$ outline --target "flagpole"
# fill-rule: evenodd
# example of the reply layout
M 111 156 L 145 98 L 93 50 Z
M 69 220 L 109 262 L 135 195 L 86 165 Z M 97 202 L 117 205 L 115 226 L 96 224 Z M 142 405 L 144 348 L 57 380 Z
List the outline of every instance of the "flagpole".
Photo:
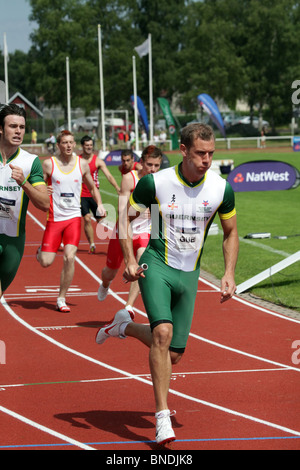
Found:
M 133 78 L 134 98 L 134 107 L 135 127 L 135 137 L 136 147 L 136 151 L 139 151 L 139 142 L 138 123 L 138 115 L 137 96 L 137 92 L 136 73 L 136 61 L 135 56 L 132 57 L 133 61 Z
M 152 35 L 150 34 L 148 35 L 149 41 L 149 104 L 150 130 L 150 144 L 153 144 L 153 93 L 152 72 Z
M 66 71 L 67 89 L 67 116 L 68 130 L 71 131 L 71 107 L 70 88 L 70 78 L 69 61 L 69 57 L 66 57 Z
M 99 64 L 100 86 L 100 97 L 101 113 L 102 135 L 102 144 L 103 152 L 107 151 L 106 150 L 106 145 L 105 124 L 105 117 L 104 100 L 104 96 L 103 77 L 103 73 L 102 52 L 102 48 L 101 29 L 101 25 L 98 25 L 98 37 L 99 59 Z
M 5 85 L 5 100 L 6 104 L 9 104 L 9 94 L 8 75 L 8 64 L 7 66 L 8 60 L 8 53 L 7 46 L 6 33 L 4 33 L 4 67 L 5 79 L 4 77 Z

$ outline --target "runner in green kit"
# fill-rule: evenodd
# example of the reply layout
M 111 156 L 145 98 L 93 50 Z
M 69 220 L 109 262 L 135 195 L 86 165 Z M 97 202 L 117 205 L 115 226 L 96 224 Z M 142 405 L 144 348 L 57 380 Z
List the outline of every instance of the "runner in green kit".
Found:
M 12 282 L 16 274 L 24 252 L 26 215 L 29 199 L 40 210 L 47 211 L 49 207 L 49 198 L 43 176 L 42 166 L 37 156 L 30 154 L 19 147 L 22 144 L 25 132 L 26 114 L 25 110 L 14 104 L 3 106 L 0 112 L 0 297 Z
M 180 149 L 183 157 L 182 163 L 176 166 L 145 177 L 140 180 L 130 199 L 127 216 L 120 218 L 119 233 L 126 267 L 124 276 L 127 281 L 139 280 L 143 300 L 151 327 L 134 323 L 125 310 L 120 310 L 110 324 L 100 329 L 96 337 L 96 343 L 101 344 L 110 336 L 123 338 L 130 336 L 137 338 L 150 348 L 149 358 L 156 405 L 156 440 L 160 445 L 174 440 L 175 436 L 171 423 L 167 399 L 173 364 L 178 363 L 184 353 L 191 325 L 197 291 L 201 256 L 209 228 L 217 212 L 224 232 L 223 247 L 225 271 L 221 284 L 221 303 L 233 297 L 236 288 L 234 276 L 238 253 L 238 238 L 233 190 L 225 180 L 210 169 L 215 148 L 215 141 L 212 129 L 208 125 L 196 124 L 185 127 L 182 132 Z M 132 252 L 132 242 L 127 234 L 131 218 L 130 213 L 135 209 L 137 215 L 147 207 L 151 209 L 151 239 L 139 262 L 148 264 L 148 271 L 137 274 L 138 266 Z

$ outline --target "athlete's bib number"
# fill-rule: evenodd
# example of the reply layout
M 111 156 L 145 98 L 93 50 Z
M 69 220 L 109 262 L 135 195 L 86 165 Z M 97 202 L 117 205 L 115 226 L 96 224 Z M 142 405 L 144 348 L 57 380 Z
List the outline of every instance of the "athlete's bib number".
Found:
M 75 197 L 74 193 L 61 193 L 60 196 L 60 206 L 66 209 L 75 207 Z
M 13 217 L 14 210 L 13 210 L 15 206 L 15 201 L 6 199 L 4 198 L 0 198 L 0 218 L 3 219 L 12 219 Z
M 186 229 L 188 228 L 178 228 L 178 226 L 175 230 L 175 240 L 177 249 L 181 252 L 186 251 L 198 251 L 200 247 L 200 231 L 196 228 Z

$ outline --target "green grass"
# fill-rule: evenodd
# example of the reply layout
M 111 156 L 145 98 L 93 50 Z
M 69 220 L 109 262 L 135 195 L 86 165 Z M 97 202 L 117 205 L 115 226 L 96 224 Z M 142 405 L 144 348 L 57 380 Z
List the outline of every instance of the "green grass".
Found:
M 300 187 L 286 191 L 276 191 L 236 193 L 236 205 L 239 235 L 241 240 L 238 264 L 236 270 L 236 281 L 237 285 L 245 281 L 282 260 L 287 256 L 281 253 L 292 254 L 300 250 L 300 236 L 294 236 L 300 233 Z M 265 300 L 300 311 L 300 291 L 299 287 L 300 275 L 300 261 L 253 287 L 248 291 Z M 293 165 L 300 170 L 300 154 L 287 148 L 283 150 L 238 150 L 231 151 L 217 150 L 214 159 L 233 159 L 235 166 L 250 161 L 262 159 L 275 160 L 280 160 Z M 205 247 L 201 265 L 202 269 L 221 279 L 224 269 L 222 250 L 222 232 L 218 235 L 208 236 Z M 255 245 L 247 243 L 244 239 L 245 235 L 257 232 L 271 232 L 272 239 L 255 239 Z M 116 192 L 104 177 L 100 175 L 100 188 L 111 193 Z M 103 202 L 117 207 L 117 198 L 102 193 Z M 179 154 L 168 154 L 172 166 L 182 159 Z M 121 180 L 121 175 L 116 167 L 108 167 L 119 183 Z M 288 236 L 286 240 L 275 239 L 274 236 Z M 214 220 L 220 225 L 218 217 Z

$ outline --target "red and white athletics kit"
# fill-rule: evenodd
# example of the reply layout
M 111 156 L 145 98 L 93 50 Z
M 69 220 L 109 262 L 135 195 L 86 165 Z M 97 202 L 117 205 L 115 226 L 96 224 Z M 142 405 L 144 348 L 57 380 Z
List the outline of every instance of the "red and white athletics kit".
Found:
M 53 192 L 50 196 L 50 206 L 46 228 L 43 239 L 41 250 L 47 252 L 51 252 L 56 253 L 61 243 L 78 246 L 80 240 L 81 230 L 81 196 L 82 174 L 80 164 L 80 160 L 77 156 L 76 162 L 72 170 L 65 174 L 59 166 L 55 157 L 51 157 L 52 169 L 51 175 L 48 179 L 47 184 L 53 188 Z
M 150 215 L 148 211 L 146 211 L 131 223 L 134 253 L 136 254 L 139 248 L 146 248 L 148 244 L 150 238 L 151 228 L 150 219 Z M 109 242 L 106 264 L 110 269 L 119 269 L 121 265 L 123 258 L 123 254 L 119 240 L 118 229 L 118 221 L 115 226 Z M 134 189 L 136 186 L 140 178 L 139 178 L 136 170 L 132 170 L 130 173 L 132 176 L 134 183 Z

